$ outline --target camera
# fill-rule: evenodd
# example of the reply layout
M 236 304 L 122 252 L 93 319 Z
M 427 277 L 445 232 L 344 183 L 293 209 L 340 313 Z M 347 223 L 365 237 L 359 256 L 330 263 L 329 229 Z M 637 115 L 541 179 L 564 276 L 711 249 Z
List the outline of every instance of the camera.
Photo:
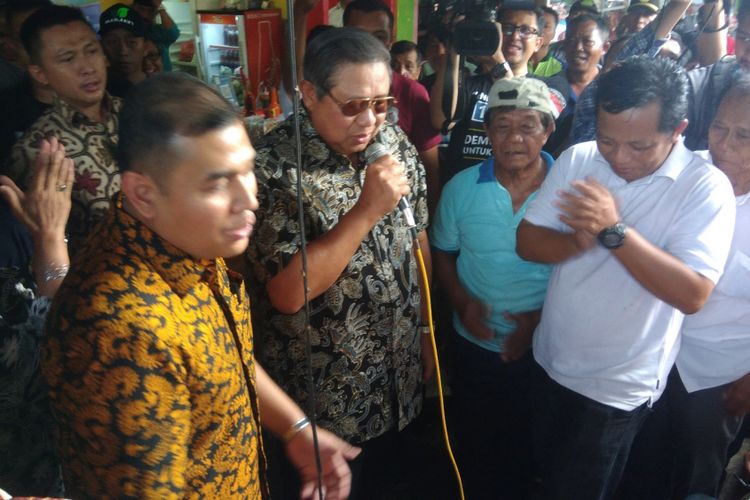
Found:
M 500 43 L 500 35 L 494 23 L 496 16 L 496 4 L 486 0 L 466 0 L 464 8 L 465 19 L 456 25 L 452 39 L 454 48 L 458 54 L 466 56 L 478 56 L 494 54 Z

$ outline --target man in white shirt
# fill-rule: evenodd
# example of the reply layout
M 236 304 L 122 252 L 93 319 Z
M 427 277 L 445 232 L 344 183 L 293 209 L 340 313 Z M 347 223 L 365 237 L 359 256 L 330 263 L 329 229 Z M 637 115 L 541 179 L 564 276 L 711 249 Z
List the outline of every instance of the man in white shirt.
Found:
M 517 253 L 528 260 L 555 264 L 532 349 L 540 369 L 533 436 L 545 446 L 539 457 L 542 477 L 542 498 L 609 499 L 621 475 L 633 439 L 652 403 L 659 398 L 674 360 L 683 316 L 701 308 L 721 275 L 730 246 L 736 208 L 730 182 L 720 171 L 682 146 L 681 134 L 687 124 L 687 80 L 682 69 L 669 60 L 635 57 L 602 75 L 597 95 L 598 108 L 597 141 L 579 144 L 563 153 L 545 181 L 518 228 Z
M 621 489 L 624 499 L 645 500 L 668 498 L 684 498 L 690 495 L 718 496 L 719 485 L 723 474 L 729 446 L 739 431 L 743 415 L 748 412 L 750 377 L 750 227 L 750 78 L 743 77 L 735 81 L 723 98 L 708 132 L 709 151 L 697 152 L 720 169 L 729 177 L 734 190 L 737 214 L 732 244 L 724 273 L 701 311 L 686 318 L 682 327 L 680 351 L 663 395 L 635 441 Z

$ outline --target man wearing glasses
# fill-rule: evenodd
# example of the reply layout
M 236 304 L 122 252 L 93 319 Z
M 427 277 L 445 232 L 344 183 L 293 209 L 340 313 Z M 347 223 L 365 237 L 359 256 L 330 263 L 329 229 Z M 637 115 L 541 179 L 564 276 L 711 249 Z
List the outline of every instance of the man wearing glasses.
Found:
M 405 472 L 402 430 L 420 414 L 422 381 L 431 374 L 429 336 L 421 333 L 420 290 L 410 231 L 396 205 L 404 196 L 415 210 L 417 234 L 424 252 L 429 249 L 426 236 L 427 214 L 425 173 L 415 149 L 398 127 L 384 121 L 390 103 L 390 54 L 383 44 L 364 31 L 343 27 L 318 35 L 307 48 L 304 63 L 304 80 L 299 84 L 305 106 L 298 116 L 301 124 L 302 198 L 298 200 L 293 116 L 266 137 L 258 147 L 256 170 L 260 185 L 256 236 L 248 250 L 248 277 L 253 291 L 257 353 L 272 376 L 304 409 L 312 403 L 308 387 L 308 360 L 312 365 L 318 423 L 347 441 L 363 445 L 362 457 L 352 462 L 354 480 L 351 498 L 364 498 L 403 482 L 396 474 Z M 298 498 L 293 469 L 271 455 L 271 475 L 282 475 L 272 492 L 275 498 Z M 311 357 L 306 353 L 307 343 L 298 204 L 301 200 L 305 223 L 304 234 L 307 244 L 307 283 L 310 306 Z M 371 143 L 380 143 L 391 153 L 367 161 L 363 154 Z
M 531 2 L 516 3 L 498 12 L 500 36 L 501 40 L 496 52 L 490 56 L 475 57 L 480 73 L 460 82 L 458 94 L 451 104 L 451 116 L 445 116 L 442 105 L 444 78 L 453 78 L 453 86 L 458 85 L 458 71 L 454 69 L 452 75 L 446 75 L 444 67 L 438 67 L 436 82 L 431 93 L 431 116 L 434 126 L 439 126 L 446 130 L 452 130 L 442 182 L 446 182 L 460 171 L 476 164 L 491 156 L 491 148 L 484 126 L 484 113 L 487 107 L 488 93 L 494 81 L 507 77 L 525 77 L 528 72 L 528 63 L 532 55 L 540 48 L 542 41 L 541 35 L 545 22 L 543 12 Z M 550 88 L 552 99 L 560 112 L 565 103 L 562 92 Z M 458 56 L 453 52 L 454 62 L 453 67 L 458 69 Z

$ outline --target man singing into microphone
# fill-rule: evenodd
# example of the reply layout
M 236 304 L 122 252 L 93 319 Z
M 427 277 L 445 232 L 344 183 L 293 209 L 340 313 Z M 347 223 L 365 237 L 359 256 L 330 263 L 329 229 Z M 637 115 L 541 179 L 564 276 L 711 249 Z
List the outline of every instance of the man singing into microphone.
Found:
M 270 374 L 304 409 L 309 407 L 303 281 L 298 202 L 302 203 L 308 263 L 307 270 L 316 412 L 321 426 L 363 449 L 361 456 L 353 462 L 352 498 L 366 498 L 400 481 L 394 475 L 399 471 L 405 427 L 420 414 L 422 383 L 431 373 L 432 350 L 423 327 L 418 272 L 409 229 L 397 204 L 404 196 L 413 208 L 421 246 L 429 265 L 425 174 L 416 151 L 400 129 L 385 121 L 389 98 L 390 70 L 388 50 L 370 34 L 346 27 L 320 34 L 308 47 L 304 62 L 304 80 L 299 84 L 305 108 L 300 111 L 302 155 L 302 199 L 297 199 L 293 116 L 266 137 L 259 146 L 256 166 L 259 188 L 258 230 L 249 248 L 249 281 L 256 297 L 252 300 L 259 358 Z M 371 154 L 367 160 L 363 154 L 370 144 L 383 145 L 390 154 Z M 271 489 L 276 497 L 292 498 L 296 489 L 281 492 Z

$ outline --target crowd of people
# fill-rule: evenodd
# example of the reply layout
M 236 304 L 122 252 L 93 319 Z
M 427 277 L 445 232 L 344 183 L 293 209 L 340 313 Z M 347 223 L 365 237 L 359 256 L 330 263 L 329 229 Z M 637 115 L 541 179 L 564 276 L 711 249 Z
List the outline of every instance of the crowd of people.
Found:
M 1 154 L 0 163 L 0 488 L 14 495 L 78 498 L 426 498 L 413 464 L 414 433 L 435 368 L 434 329 L 450 390 L 448 425 L 467 499 L 717 499 L 728 457 L 750 407 L 750 239 L 746 233 L 750 187 L 750 1 L 740 0 L 735 16 L 717 2 L 704 2 L 692 32 L 688 0 L 633 0 L 623 16 L 603 17 L 592 0 L 578 0 L 568 9 L 564 39 L 556 40 L 559 11 L 519 1 L 498 6 L 495 20 L 487 23 L 499 41 L 493 54 L 463 58 L 450 40 L 460 15 L 432 19 L 419 42 L 395 41 L 392 10 L 377 0 L 343 1 L 331 14 L 341 26 L 306 31 L 317 0 L 297 0 L 294 4 L 299 110 L 252 145 L 242 116 L 215 88 L 170 68 L 168 49 L 180 32 L 158 0 L 115 5 L 102 12 L 97 33 L 77 8 L 8 0 L 0 47 Z M 437 320 L 431 325 L 427 294 L 433 298 Z M 441 492 L 443 498 L 459 498 L 458 486 Z

